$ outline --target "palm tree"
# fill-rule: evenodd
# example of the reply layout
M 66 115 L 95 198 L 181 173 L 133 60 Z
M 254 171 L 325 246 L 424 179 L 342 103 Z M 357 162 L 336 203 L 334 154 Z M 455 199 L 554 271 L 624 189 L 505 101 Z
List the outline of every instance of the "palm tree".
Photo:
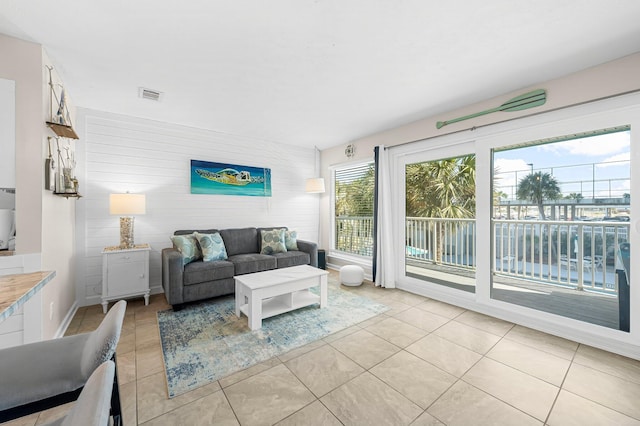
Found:
M 374 168 L 372 164 L 363 172 L 357 176 L 352 176 L 342 180 L 336 180 L 335 187 L 335 217 L 342 217 L 335 231 L 337 249 L 360 254 L 365 253 L 372 248 L 372 236 L 374 188 Z
M 584 198 L 582 194 L 580 193 L 571 193 L 564 197 L 564 198 L 578 201 L 578 202 Z
M 406 170 L 406 216 L 438 218 L 475 218 L 475 155 L 460 157 L 407 165 Z M 435 262 L 441 262 L 444 245 L 445 226 L 436 226 L 439 241 L 435 248 Z
M 561 192 L 557 181 L 550 173 L 537 172 L 528 175 L 521 179 L 518 185 L 517 196 L 519 199 L 528 200 L 534 203 L 538 206 L 540 217 L 543 221 L 545 218 L 543 200 L 555 200 L 561 197 Z
M 494 217 L 500 216 L 501 212 L 501 207 L 502 200 L 503 200 L 508 198 L 508 194 L 501 190 L 494 190 L 493 193 L 493 199 Z
M 362 176 L 356 178 L 348 182 L 336 182 L 335 191 L 335 206 L 336 216 L 373 216 L 374 180 L 375 171 L 372 164 Z
M 475 216 L 475 155 L 407 165 L 406 172 L 406 215 L 420 217 L 461 218 L 471 218 Z

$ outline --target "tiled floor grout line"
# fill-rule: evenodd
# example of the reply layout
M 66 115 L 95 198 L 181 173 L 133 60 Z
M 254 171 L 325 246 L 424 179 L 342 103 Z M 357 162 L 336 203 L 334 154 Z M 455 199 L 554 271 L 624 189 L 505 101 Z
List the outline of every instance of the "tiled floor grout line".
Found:
M 233 413 L 239 425 L 242 425 L 239 418 L 237 413 L 230 401 L 226 392 L 225 393 L 225 388 L 222 388 L 222 386 L 220 386 L 220 390 L 223 394 Z
M 545 425 L 548 424 L 549 419 L 557 402 L 561 392 L 564 390 L 564 384 L 572 367 L 577 353 L 580 347 L 579 343 L 574 351 L 568 367 L 565 372 L 565 373 L 561 382 L 557 393 L 546 417 L 544 423 Z
M 328 345 L 345 356 L 351 361 L 362 367 L 348 355 L 344 353 L 334 346 L 333 343 L 341 339 L 345 338 L 360 330 L 365 331 L 399 348 L 398 351 L 377 362 L 376 364 L 368 368 L 362 368 L 365 370 L 360 373 L 346 382 L 326 392 L 323 396 L 317 397 L 301 379 L 290 369 L 286 363 L 319 348 L 314 348 L 285 361 L 278 359 L 314 397 L 314 400 L 299 409 L 285 418 L 285 419 L 297 413 L 317 401 L 340 422 L 343 423 L 337 417 L 320 399 L 352 380 L 367 372 L 381 381 L 415 405 L 420 406 L 394 386 L 386 382 L 377 376 L 372 371 L 375 367 L 402 352 L 415 356 L 423 361 L 428 363 L 435 368 L 451 375 L 436 365 L 422 358 L 407 351 L 407 347 L 433 334 L 438 330 L 451 322 L 456 320 L 466 312 L 473 312 L 466 309 L 458 313 L 453 317 L 445 317 L 435 312 L 417 307 L 426 301 L 435 299 L 425 298 L 424 302 L 419 302 L 415 304 L 409 304 L 395 298 L 399 294 L 393 293 L 388 296 L 393 300 L 408 306 L 407 308 L 396 312 L 392 315 L 384 314 L 387 318 L 393 318 L 418 328 L 427 334 L 402 347 L 399 346 L 367 329 L 377 324 L 385 319 L 371 323 L 365 327 L 358 324 L 354 325 L 354 331 L 330 342 L 324 341 L 320 347 Z M 567 359 L 539 347 L 535 346 L 535 341 L 529 339 L 523 335 L 524 339 L 514 340 L 513 337 L 507 336 L 518 326 L 514 324 L 502 335 L 498 335 L 476 326 L 458 321 L 456 322 L 473 328 L 482 332 L 491 334 L 500 337 L 488 350 L 481 354 L 481 357 L 475 362 L 463 373 L 459 377 L 455 377 L 455 381 L 448 387 L 441 392 L 435 400 L 418 415 L 412 422 L 425 413 L 431 414 L 427 411 L 457 384 L 462 382 L 495 399 L 532 418 L 538 419 L 514 406 L 472 384 L 466 382 L 463 377 L 481 361 L 486 358 L 493 361 L 539 380 L 557 387 L 558 390 L 551 404 L 544 421 L 545 424 L 549 421 L 558 401 L 561 392 L 565 391 L 612 411 L 632 418 L 634 417 L 587 397 L 567 391 L 564 387 L 572 367 L 577 364 L 591 368 L 603 374 L 634 383 L 636 382 L 610 373 L 604 369 L 590 367 L 588 363 L 576 363 L 575 361 L 582 344 L 578 344 L 573 351 L 569 364 L 565 372 L 559 385 L 556 385 L 527 372 L 521 370 L 502 361 L 499 361 L 489 357 L 488 354 L 498 345 L 504 341 L 510 341 L 545 353 L 558 358 L 567 360 Z M 136 421 L 140 418 L 139 413 L 140 406 L 138 403 L 138 386 L 139 382 L 138 353 L 139 348 L 137 348 L 139 327 L 146 324 L 149 320 L 147 313 L 143 311 L 144 307 L 135 304 L 135 311 L 140 310 L 140 321 L 136 320 L 136 316 L 137 312 L 134 313 L 133 322 L 133 350 L 134 383 L 132 386 L 134 390 Z M 419 309 L 446 319 L 446 322 L 430 331 L 417 327 L 416 325 L 397 317 L 399 314 L 413 308 Z M 81 313 L 82 319 L 78 319 L 74 326 L 70 331 L 78 331 L 94 322 L 96 313 L 85 308 Z M 152 419 L 147 419 L 146 422 L 166 415 L 178 409 L 194 403 L 216 392 L 217 390 L 162 413 Z M 223 391 L 223 394 L 237 421 L 240 422 L 235 409 L 231 404 L 222 385 L 218 382 L 219 390 Z M 266 370 L 262 370 L 244 378 L 236 383 L 246 380 Z M 443 337 L 446 340 L 465 349 L 470 349 L 461 345 L 456 342 Z M 385 298 L 375 298 L 380 303 L 385 303 Z M 159 340 L 152 345 L 161 347 Z M 359 294 L 355 290 L 352 294 Z M 360 293 L 363 297 L 368 295 Z

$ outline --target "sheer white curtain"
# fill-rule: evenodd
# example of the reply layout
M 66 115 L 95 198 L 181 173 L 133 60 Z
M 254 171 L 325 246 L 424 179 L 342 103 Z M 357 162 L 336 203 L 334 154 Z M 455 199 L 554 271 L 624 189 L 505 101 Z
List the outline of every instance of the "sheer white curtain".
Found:
M 378 178 L 377 187 L 377 224 L 376 243 L 377 247 L 376 254 L 376 266 L 377 270 L 375 280 L 375 285 L 388 288 L 395 288 L 395 267 L 393 255 L 392 222 L 391 193 L 390 191 L 391 185 L 390 162 L 388 153 L 382 144 L 378 150 L 378 166 L 377 174 Z

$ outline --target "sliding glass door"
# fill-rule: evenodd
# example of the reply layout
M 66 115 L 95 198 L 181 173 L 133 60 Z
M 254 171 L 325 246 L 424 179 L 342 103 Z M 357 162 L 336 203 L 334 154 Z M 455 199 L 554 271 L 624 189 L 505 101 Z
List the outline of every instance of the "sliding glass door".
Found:
M 631 134 L 629 125 L 612 128 L 591 130 L 493 150 L 493 201 L 491 227 L 493 234 L 493 254 L 491 298 L 610 328 L 629 331 L 629 273 L 631 202 L 631 167 L 630 162 Z
M 475 255 L 476 177 L 475 154 L 469 151 L 461 155 L 449 156 L 451 148 L 429 150 L 414 161 L 404 165 L 405 185 L 405 218 L 404 222 L 405 256 L 405 275 L 430 283 L 475 293 Z
M 633 95 L 449 135 L 391 148 L 390 155 L 398 195 L 394 213 L 394 231 L 398 262 L 397 287 L 494 316 L 596 345 L 604 339 L 636 347 L 640 337 L 640 326 L 633 307 L 640 306 L 640 293 L 631 283 L 631 260 L 637 256 L 634 246 L 640 244 L 639 225 L 635 223 L 634 190 L 640 183 L 640 171 L 634 167 L 640 124 L 640 95 Z

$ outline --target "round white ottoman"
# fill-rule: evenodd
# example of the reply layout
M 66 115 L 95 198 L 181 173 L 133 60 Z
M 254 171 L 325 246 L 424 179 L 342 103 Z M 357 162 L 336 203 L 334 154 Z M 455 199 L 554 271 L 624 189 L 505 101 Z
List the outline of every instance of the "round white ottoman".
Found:
M 341 267 L 339 275 L 340 277 L 340 281 L 343 285 L 350 286 L 358 286 L 362 284 L 364 277 L 364 271 L 362 267 L 355 265 L 346 265 Z

